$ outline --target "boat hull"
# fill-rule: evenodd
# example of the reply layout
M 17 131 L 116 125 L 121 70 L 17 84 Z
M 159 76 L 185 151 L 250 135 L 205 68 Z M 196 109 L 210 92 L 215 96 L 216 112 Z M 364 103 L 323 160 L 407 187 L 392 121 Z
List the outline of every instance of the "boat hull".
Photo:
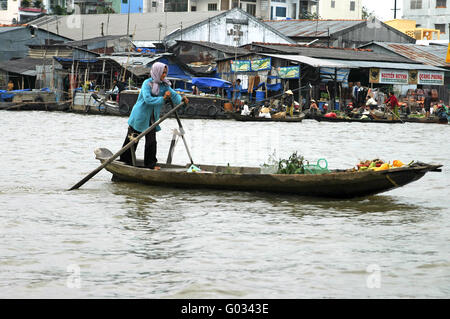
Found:
M 375 123 L 396 124 L 401 124 L 405 122 L 401 120 L 376 119 L 366 119 L 346 118 L 336 118 L 321 116 L 314 116 L 313 118 L 318 121 L 321 122 L 348 122 L 369 123 Z
M 337 198 L 349 198 L 366 196 L 384 192 L 400 187 L 417 180 L 424 176 L 429 171 L 436 170 L 442 165 L 432 165 L 424 164 L 423 166 L 398 168 L 382 171 L 351 172 L 343 171 L 334 171 L 328 174 L 316 175 L 294 174 L 290 175 L 284 174 L 261 174 L 260 168 L 199 165 L 203 171 L 199 173 L 190 173 L 186 172 L 189 165 L 185 166 L 167 165 L 161 164 L 161 170 L 152 170 L 141 167 L 133 167 L 118 161 L 114 161 L 105 167 L 113 176 L 113 181 L 124 181 L 141 183 L 151 185 L 176 187 L 181 188 L 195 188 L 218 189 L 241 191 L 256 191 L 276 193 L 286 193 L 307 196 Z M 102 162 L 106 161 L 113 154 L 105 149 L 96 149 L 96 158 Z
M 238 113 L 229 113 L 230 118 L 231 118 L 238 121 L 243 121 L 248 122 L 246 121 L 257 122 L 301 122 L 305 118 L 305 114 L 302 113 L 301 115 L 292 117 L 278 118 L 273 118 L 255 117 L 242 115 Z

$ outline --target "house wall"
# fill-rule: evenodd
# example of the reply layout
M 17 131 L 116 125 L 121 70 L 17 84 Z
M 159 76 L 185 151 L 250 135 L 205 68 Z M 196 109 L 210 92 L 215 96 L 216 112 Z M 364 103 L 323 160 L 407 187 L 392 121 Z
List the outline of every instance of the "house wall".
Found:
M 21 27 L 13 30 L 4 32 L 0 32 L 0 61 L 5 61 L 9 60 L 13 58 L 22 58 L 28 56 L 29 49 L 27 45 L 32 44 L 45 44 L 45 41 L 49 39 L 56 40 L 60 40 L 67 41 L 66 39 L 57 35 L 46 32 L 39 29 L 35 29 L 33 38 L 29 28 L 25 27 Z
M 412 9 L 411 0 L 403 0 L 403 18 L 408 19 L 415 20 L 419 28 L 424 28 L 435 29 L 437 24 L 445 24 L 445 34 L 441 33 L 440 40 L 449 40 L 450 10 L 450 0 L 446 0 L 446 7 L 437 8 L 437 0 L 421 0 L 421 9 Z M 438 4 L 441 4 L 440 0 Z
M 318 12 L 321 19 L 362 19 L 362 0 L 320 0 L 319 3 L 319 8 Z M 351 2 L 354 2 L 354 10 L 352 11 L 350 10 Z M 332 6 L 332 2 L 334 2 L 334 9 Z
M 204 41 L 211 42 L 233 46 L 238 46 L 253 42 L 290 43 L 289 41 L 283 38 L 278 34 L 271 30 L 264 24 L 258 21 L 250 18 L 237 10 L 238 11 L 231 11 L 226 14 L 219 17 L 215 17 L 206 21 L 194 28 L 183 30 L 182 34 L 178 33 L 166 36 L 165 41 L 175 40 L 198 41 Z M 231 33 L 236 26 L 240 27 L 241 35 L 237 42 L 233 39 L 235 38 Z

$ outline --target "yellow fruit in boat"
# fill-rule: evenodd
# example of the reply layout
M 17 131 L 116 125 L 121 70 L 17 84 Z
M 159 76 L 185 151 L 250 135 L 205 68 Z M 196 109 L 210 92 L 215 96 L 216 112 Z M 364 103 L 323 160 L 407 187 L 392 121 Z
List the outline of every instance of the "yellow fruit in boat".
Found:
M 396 167 L 400 167 L 404 166 L 404 162 L 403 164 L 402 162 L 398 160 L 394 160 L 393 162 L 393 166 Z
M 389 169 L 389 164 L 387 163 L 385 163 L 380 166 L 380 170 L 384 170 Z

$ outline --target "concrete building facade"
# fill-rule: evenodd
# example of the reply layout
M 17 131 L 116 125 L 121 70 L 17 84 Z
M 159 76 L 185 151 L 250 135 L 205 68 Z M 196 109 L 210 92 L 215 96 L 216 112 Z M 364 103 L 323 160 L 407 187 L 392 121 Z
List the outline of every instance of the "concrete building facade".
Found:
M 450 17 L 450 0 L 403 0 L 403 19 L 416 20 L 416 28 L 436 29 L 440 31 L 440 39 L 449 39 Z

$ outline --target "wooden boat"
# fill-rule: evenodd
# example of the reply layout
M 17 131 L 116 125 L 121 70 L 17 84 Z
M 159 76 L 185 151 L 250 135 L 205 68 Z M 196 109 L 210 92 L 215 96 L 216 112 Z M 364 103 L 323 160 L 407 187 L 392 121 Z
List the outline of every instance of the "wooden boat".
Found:
M 100 96 L 93 92 L 86 92 L 76 91 L 74 96 L 74 100 L 71 109 L 72 112 L 78 113 L 99 114 L 119 116 L 127 116 L 129 111 L 122 111 L 120 108 L 118 103 L 111 101 L 107 101 L 105 97 Z
M 233 112 L 228 113 L 228 115 L 233 119 L 239 121 L 270 122 L 301 122 L 305 118 L 305 114 L 303 113 L 297 116 L 294 115 L 293 117 L 287 116 L 283 118 L 273 118 L 257 117 L 242 115 L 239 113 Z
M 319 122 L 325 121 L 328 122 L 348 122 L 369 123 L 380 123 L 395 124 L 404 123 L 404 121 L 402 120 L 396 119 L 398 120 L 392 119 L 373 119 L 367 118 L 363 119 L 359 118 L 345 118 L 335 117 L 337 118 L 330 117 L 326 117 L 321 115 L 317 115 L 312 117 Z
M 349 198 L 366 196 L 388 191 L 405 185 L 421 178 L 429 171 L 440 171 L 441 165 L 433 165 L 422 163 L 416 163 L 411 166 L 396 168 L 380 171 L 365 170 L 367 171 L 334 170 L 329 173 L 318 175 L 295 174 L 291 175 L 279 174 L 267 174 L 261 173 L 261 168 L 253 167 L 238 167 L 203 165 L 195 165 L 201 168 L 202 172 L 188 173 L 189 164 L 185 166 L 158 164 L 162 170 L 154 170 L 143 168 L 143 160 L 137 160 L 137 167 L 131 166 L 116 160 L 104 167 L 113 174 L 113 181 L 126 181 L 161 186 L 169 186 L 183 188 L 202 188 L 247 191 L 258 191 L 275 193 L 291 193 L 304 196 L 311 196 L 337 198 Z M 96 158 L 103 163 L 113 155 L 108 149 L 100 148 L 95 150 Z
M 427 117 L 411 117 L 403 118 L 401 119 L 405 122 L 415 123 L 434 124 L 448 124 L 448 119 L 442 119 L 438 117 L 432 116 L 434 117 L 425 118 Z

